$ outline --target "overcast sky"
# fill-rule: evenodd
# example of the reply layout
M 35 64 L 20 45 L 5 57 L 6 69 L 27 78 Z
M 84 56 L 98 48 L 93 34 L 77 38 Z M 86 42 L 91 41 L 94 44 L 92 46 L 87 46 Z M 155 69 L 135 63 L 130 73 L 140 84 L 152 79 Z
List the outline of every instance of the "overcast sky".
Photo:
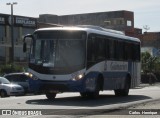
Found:
M 14 14 L 17 15 L 32 17 L 38 17 L 40 13 L 41 14 L 52 14 L 59 15 L 78 14 L 86 13 L 101 12 L 124 10 L 133 11 L 134 13 L 135 23 L 135 27 L 142 28 L 142 30 L 144 25 L 148 25 L 150 28 L 149 32 L 150 31 L 155 31 L 160 32 L 160 0 L 0 0 L 0 13 L 9 14 L 10 14 L 10 7 L 5 4 L 8 2 L 17 2 L 18 4 L 14 6 Z

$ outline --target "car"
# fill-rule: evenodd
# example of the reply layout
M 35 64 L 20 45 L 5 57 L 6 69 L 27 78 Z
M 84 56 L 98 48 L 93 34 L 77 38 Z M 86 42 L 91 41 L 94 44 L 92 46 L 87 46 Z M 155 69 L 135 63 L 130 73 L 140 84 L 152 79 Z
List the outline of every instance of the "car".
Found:
M 25 93 L 26 93 L 30 92 L 29 85 L 29 81 L 28 83 L 29 77 L 27 74 L 28 73 L 23 72 L 19 72 L 17 73 L 13 73 L 5 74 L 4 77 L 10 81 L 12 83 L 21 85 L 24 89 Z
M 10 81 L 9 81 L 5 78 L 4 77 L 0 77 L 0 95 L 2 98 L 5 97 L 12 96 L 23 95 L 24 94 L 24 90 L 22 86 L 15 84 L 10 83 Z

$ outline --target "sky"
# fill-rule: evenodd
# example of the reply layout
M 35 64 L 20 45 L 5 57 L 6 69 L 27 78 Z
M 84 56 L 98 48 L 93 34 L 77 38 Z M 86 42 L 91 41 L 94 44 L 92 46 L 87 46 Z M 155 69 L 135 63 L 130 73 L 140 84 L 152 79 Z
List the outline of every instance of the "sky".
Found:
M 121 10 L 125 10 L 134 12 L 134 25 L 136 28 L 140 28 L 144 31 L 143 27 L 146 25 L 150 28 L 147 32 L 160 32 L 160 0 L 0 0 L 0 13 L 6 14 L 10 14 L 11 10 L 10 6 L 6 5 L 6 3 L 11 2 L 9 3 L 16 2 L 19 4 L 15 5 L 14 6 L 14 15 L 18 15 L 32 17 L 39 17 L 39 14 L 50 14 L 61 15 L 78 14 L 89 13 L 100 12 L 104 12 Z

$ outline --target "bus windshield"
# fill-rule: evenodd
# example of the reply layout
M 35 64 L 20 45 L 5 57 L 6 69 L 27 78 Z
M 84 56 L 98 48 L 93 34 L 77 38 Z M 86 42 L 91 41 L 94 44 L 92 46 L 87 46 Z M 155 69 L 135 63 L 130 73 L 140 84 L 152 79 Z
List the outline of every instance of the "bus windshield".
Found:
M 34 34 L 34 38 L 32 48 L 31 47 L 30 63 L 38 65 L 42 65 L 44 67 L 63 68 L 77 67 L 80 68 L 84 67 L 85 63 L 85 49 L 86 45 L 85 42 L 86 37 L 86 33 L 81 31 L 39 31 Z

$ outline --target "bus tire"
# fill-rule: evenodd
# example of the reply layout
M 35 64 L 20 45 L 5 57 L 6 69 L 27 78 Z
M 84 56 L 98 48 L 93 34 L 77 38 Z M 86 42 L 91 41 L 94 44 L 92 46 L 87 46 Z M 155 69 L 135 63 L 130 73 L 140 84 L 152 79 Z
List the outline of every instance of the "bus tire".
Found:
M 56 93 L 46 93 L 46 97 L 50 100 L 51 100 L 55 99 L 56 95 Z
M 88 92 L 87 95 L 89 98 L 97 99 L 99 97 L 99 93 L 101 89 L 101 86 L 102 76 L 99 75 L 97 79 L 97 81 L 95 87 L 95 91 L 91 92 Z
M 131 82 L 130 84 L 130 78 L 128 76 L 125 81 L 125 85 L 124 89 L 118 89 L 114 90 L 116 96 L 128 96 L 130 87 Z
M 97 99 L 99 96 L 100 87 L 96 87 L 98 88 L 93 92 L 88 92 L 87 95 L 89 98 Z
M 80 92 L 81 97 L 86 98 L 87 96 L 87 92 Z

